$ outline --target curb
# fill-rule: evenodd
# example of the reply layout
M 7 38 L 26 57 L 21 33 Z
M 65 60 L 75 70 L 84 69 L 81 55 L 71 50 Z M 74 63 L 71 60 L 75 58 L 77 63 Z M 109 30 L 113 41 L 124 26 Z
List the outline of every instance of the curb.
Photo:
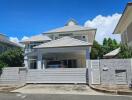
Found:
M 90 88 L 96 91 L 102 92 L 105 93 L 117 94 L 117 91 L 111 90 L 112 91 L 109 90 L 96 88 L 92 86 L 90 86 Z
M 27 84 L 25 84 L 21 86 L 16 88 L 16 89 L 9 91 L 9 93 L 21 93 L 19 92 L 13 92 L 14 90 L 25 87 Z
M 119 95 L 131 95 L 132 97 L 132 91 L 128 92 L 130 91 L 122 91 L 118 90 L 120 91 L 113 90 L 109 90 L 96 88 L 92 86 L 90 86 L 90 88 L 96 91 L 102 92 L 105 93 L 109 93 Z
M 131 95 L 132 97 L 132 92 L 127 92 L 121 91 L 117 91 L 117 94 L 120 95 Z
M 0 91 L 0 93 L 5 93 L 9 94 L 20 93 L 18 92 L 12 92 L 13 90 L 9 90 L 11 91 Z M 23 87 L 27 85 L 25 83 L 24 85 L 17 87 L 14 89 L 15 90 Z

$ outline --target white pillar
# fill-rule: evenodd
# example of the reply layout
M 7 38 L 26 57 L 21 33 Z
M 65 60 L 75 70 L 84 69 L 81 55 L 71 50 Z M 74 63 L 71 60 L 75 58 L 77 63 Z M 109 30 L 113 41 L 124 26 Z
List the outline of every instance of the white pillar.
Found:
M 38 70 L 42 69 L 42 53 L 41 55 L 39 51 L 38 53 L 37 58 L 37 68 Z
M 130 73 L 131 77 L 131 85 L 132 83 L 132 57 L 131 60 L 131 75 Z
M 46 67 L 46 63 L 44 59 L 43 62 L 42 69 L 45 69 Z
M 86 51 L 86 66 L 88 69 L 88 62 L 90 59 L 90 55 L 89 48 L 87 48 Z
M 29 68 L 29 67 L 28 64 L 29 66 L 28 61 L 28 57 L 26 56 L 24 56 L 24 67 Z

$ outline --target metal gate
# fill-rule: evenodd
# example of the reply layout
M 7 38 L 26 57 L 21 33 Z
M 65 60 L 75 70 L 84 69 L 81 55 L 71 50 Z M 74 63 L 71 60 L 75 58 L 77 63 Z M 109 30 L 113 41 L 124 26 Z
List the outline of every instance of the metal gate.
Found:
M 33 69 L 29 69 L 27 75 L 26 83 L 86 83 L 86 68 L 48 68 L 50 69 L 39 70 Z

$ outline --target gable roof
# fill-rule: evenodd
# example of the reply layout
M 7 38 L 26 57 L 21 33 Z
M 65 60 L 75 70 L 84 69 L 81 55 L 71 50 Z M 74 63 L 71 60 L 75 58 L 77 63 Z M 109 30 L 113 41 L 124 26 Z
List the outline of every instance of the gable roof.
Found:
M 33 36 L 28 39 L 22 40 L 21 43 L 32 42 L 36 42 L 37 41 L 38 42 L 51 40 L 51 38 L 49 38 L 49 37 L 45 35 L 40 34 L 38 35 Z
M 72 25 L 78 25 L 78 24 L 74 19 L 70 19 L 65 25 L 66 26 L 71 25 L 72 22 Z
M 120 52 L 120 48 L 118 48 L 104 55 L 104 57 L 111 57 L 115 56 Z
M 66 26 L 58 28 L 45 32 L 43 33 L 53 33 L 66 32 L 77 31 L 81 31 L 93 29 L 94 28 L 80 26 L 78 25 L 74 25 L 72 26 Z
M 40 45 L 33 47 L 36 48 L 53 48 L 66 47 L 71 47 L 82 46 L 86 46 L 93 45 L 89 43 L 84 41 L 73 38 L 66 36 L 67 37 L 63 37 L 59 39 L 50 41 L 51 42 L 44 43 Z
M 11 46 L 18 47 L 22 47 L 22 46 L 16 43 L 9 40 L 8 36 L 4 35 L 5 34 L 0 33 L 0 42 L 3 43 L 7 44 Z
M 13 46 L 18 47 L 22 47 L 22 46 L 16 43 L 9 40 L 0 39 L 0 42 Z
M 96 28 L 86 27 L 85 27 L 78 25 L 76 21 L 72 19 L 68 21 L 65 25 L 65 26 L 54 29 L 43 33 L 53 33 L 66 32 L 80 31 L 82 31 L 94 29 Z
M 113 33 L 114 34 L 120 34 L 124 32 L 126 28 L 130 25 L 131 22 L 132 24 L 132 2 L 131 2 L 127 3 L 127 4 L 120 19 Z

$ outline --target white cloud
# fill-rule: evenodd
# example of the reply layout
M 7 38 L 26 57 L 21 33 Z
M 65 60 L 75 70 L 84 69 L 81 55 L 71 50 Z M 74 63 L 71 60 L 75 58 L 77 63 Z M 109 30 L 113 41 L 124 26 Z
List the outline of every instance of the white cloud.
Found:
M 23 38 L 21 40 L 29 39 L 29 37 L 25 36 L 23 36 Z
M 96 16 L 93 20 L 89 20 L 85 22 L 84 26 L 86 27 L 90 27 L 97 28 L 96 39 L 99 43 L 103 43 L 102 42 L 105 37 L 107 38 L 111 37 L 113 39 L 117 39 L 115 40 L 120 41 L 120 35 L 118 35 L 112 34 L 114 30 L 114 29 L 116 26 L 121 16 L 121 14 L 116 13 L 110 16 L 104 16 L 100 15 Z
M 22 39 L 19 40 L 17 37 L 9 37 L 10 41 L 17 43 L 18 43 L 22 40 L 28 39 L 30 37 L 24 36 L 23 35 Z
M 19 40 L 17 37 L 9 37 L 9 40 L 21 46 L 22 47 L 24 47 L 24 45 L 19 43 L 20 41 L 30 38 L 26 36 L 23 36 L 23 38 Z
M 19 39 L 16 37 L 10 37 L 10 39 L 9 37 L 10 41 L 17 43 L 19 42 Z

